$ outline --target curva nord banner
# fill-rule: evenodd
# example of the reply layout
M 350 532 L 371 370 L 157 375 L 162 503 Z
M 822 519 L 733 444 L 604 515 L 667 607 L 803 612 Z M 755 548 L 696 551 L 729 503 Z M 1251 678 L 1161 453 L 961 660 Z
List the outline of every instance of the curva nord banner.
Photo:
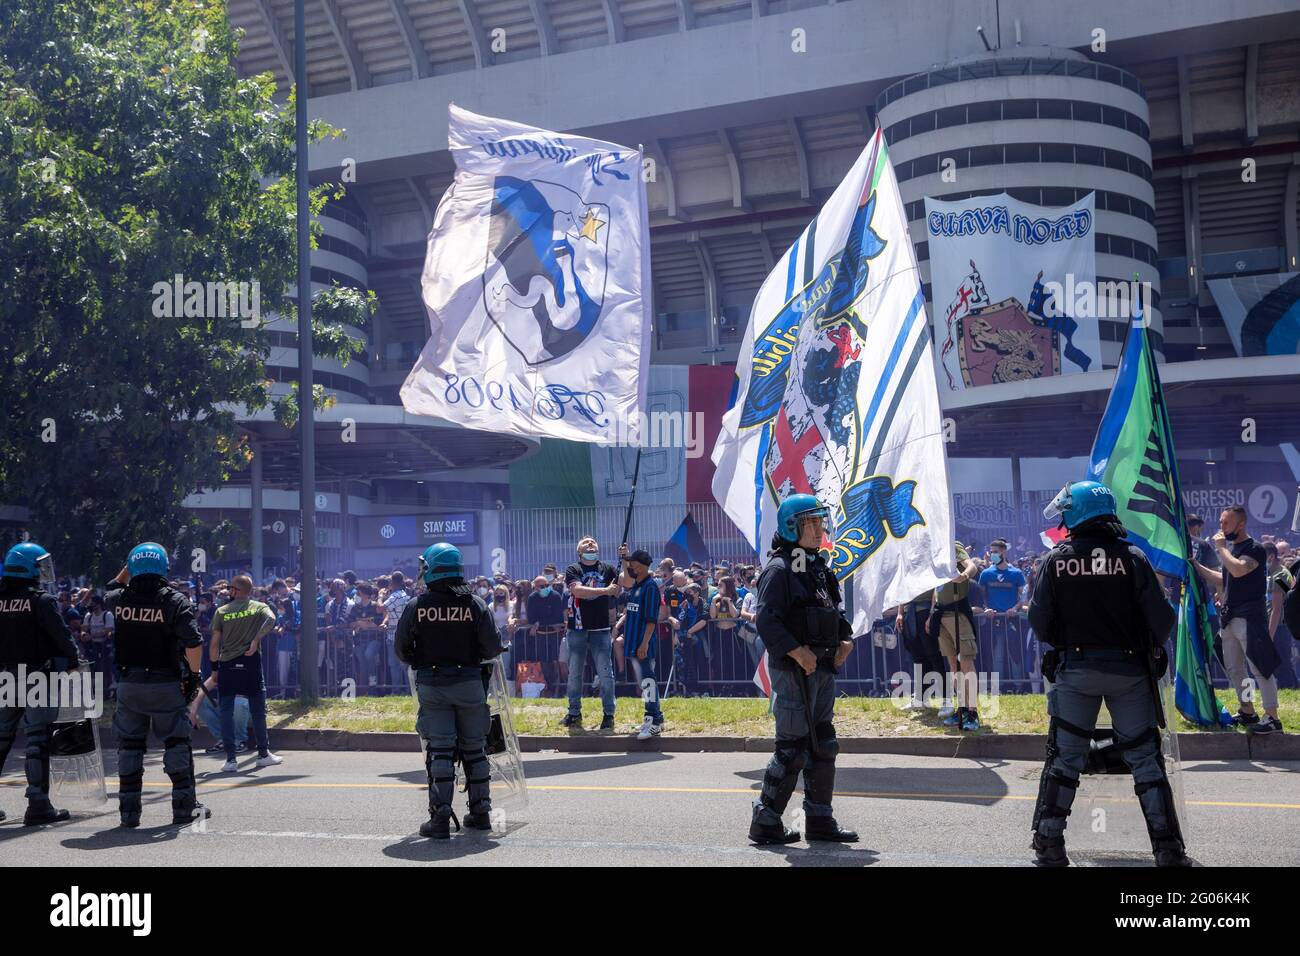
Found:
M 1081 372 L 1100 367 L 1100 341 L 1095 310 L 1079 310 L 1074 289 L 1091 290 L 1096 282 L 1094 194 L 1069 207 L 1044 207 L 1021 202 L 1004 193 L 950 202 L 926 198 L 926 235 L 929 246 L 933 305 L 939 346 L 939 378 L 942 388 L 954 391 L 983 385 Z

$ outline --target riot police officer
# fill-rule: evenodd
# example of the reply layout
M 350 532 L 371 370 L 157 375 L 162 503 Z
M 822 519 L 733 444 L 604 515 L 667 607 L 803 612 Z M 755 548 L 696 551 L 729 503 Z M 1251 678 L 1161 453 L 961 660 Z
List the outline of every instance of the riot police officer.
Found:
M 202 639 L 190 600 L 166 584 L 169 565 L 165 548 L 150 541 L 132 548 L 125 567 L 107 587 L 105 605 L 114 614 L 117 676 L 117 704 L 113 724 L 118 741 L 119 807 L 122 828 L 139 827 L 144 759 L 150 727 L 164 743 L 164 769 L 172 782 L 172 824 L 183 824 L 212 815 L 196 798 L 188 706 L 199 693 Z
M 0 671 L 7 671 L 20 694 L 27 684 L 19 675 L 19 666 L 24 667 L 26 674 L 62 672 L 77 667 L 78 651 L 53 595 L 42 588 L 54 583 L 52 556 L 35 542 L 25 542 L 12 547 L 5 556 L 0 587 Z M 25 762 L 27 807 L 23 825 L 32 826 L 68 820 L 70 812 L 54 808 L 49 798 L 50 778 L 50 727 L 58 714 L 58 706 L 26 707 L 19 702 L 13 706 L 0 705 L 0 771 L 9 755 L 20 720 L 24 726 L 26 745 Z M 0 810 L 0 821 L 6 818 Z
M 1034 815 L 1032 844 L 1039 866 L 1067 866 L 1064 831 L 1081 773 L 1086 765 L 1100 705 L 1104 701 L 1112 721 L 1117 750 L 1131 772 L 1158 866 L 1187 865 L 1173 794 L 1164 766 L 1159 729 L 1162 720 L 1156 680 L 1168 665 L 1163 645 L 1177 619 L 1144 552 L 1124 540 L 1126 532 L 1116 516 L 1116 502 L 1110 489 L 1092 480 L 1067 484 L 1043 513 L 1050 520 L 1059 516 L 1069 535 L 1045 557 L 1029 609 L 1030 623 L 1041 640 L 1053 648 L 1044 655 L 1043 674 L 1054 683 L 1048 695 L 1049 726 L 1047 756 Z
M 406 606 L 396 628 L 395 653 L 402 662 L 415 668 L 418 705 L 417 729 L 425 744 L 425 759 L 429 790 L 430 820 L 420 827 L 422 837 L 449 839 L 451 820 L 460 828 L 451 807 L 456 757 L 459 752 L 467 781 L 469 809 L 463 824 L 473 829 L 490 830 L 490 770 L 486 749 L 490 718 L 483 664 L 500 654 L 503 649 L 491 610 L 465 581 L 461 551 L 446 542 L 430 546 L 421 556 L 421 574 L 427 590 Z
M 834 675 L 852 649 L 851 627 L 840 611 L 840 586 L 819 550 L 828 510 L 811 494 L 793 494 L 778 507 L 777 526 L 768 560 L 758 582 L 757 632 L 769 654 L 775 728 L 775 751 L 766 769 L 759 798 L 755 799 L 749 837 L 756 844 L 787 844 L 799 840 L 801 835 L 784 827 L 781 816 L 793 792 L 800 770 L 804 772 L 805 839 L 856 843 L 857 833 L 837 825 L 831 806 L 838 746 L 833 725 Z

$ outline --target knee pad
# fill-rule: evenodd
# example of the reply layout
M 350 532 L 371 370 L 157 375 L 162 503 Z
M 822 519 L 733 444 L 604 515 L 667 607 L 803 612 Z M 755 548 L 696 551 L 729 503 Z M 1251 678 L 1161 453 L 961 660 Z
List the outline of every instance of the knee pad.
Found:
M 814 728 L 815 738 L 822 753 L 817 759 L 833 759 L 838 755 L 839 747 L 833 723 L 829 721 L 817 723 Z
M 1064 820 L 1071 814 L 1071 804 L 1078 786 L 1078 780 L 1048 766 L 1044 769 L 1036 802 L 1032 822 L 1032 829 L 1037 833 L 1040 829 L 1040 824 L 1045 820 L 1061 820 L 1061 828 L 1065 826 Z M 1061 796 L 1063 791 L 1068 795 L 1065 806 L 1061 806 Z
M 1042 815 L 1048 817 L 1068 817 L 1072 809 L 1060 807 L 1059 796 L 1062 790 L 1068 791 L 1072 800 L 1079 783 L 1077 779 L 1053 769 L 1047 771 L 1044 775 L 1040 798 L 1042 805 Z
M 483 784 L 490 782 L 490 768 L 487 756 L 483 750 L 479 750 L 462 756 L 468 784 Z
M 808 741 L 806 737 L 789 740 L 778 740 L 773 755 L 773 760 L 780 765 L 783 771 L 782 776 L 772 782 L 777 783 L 800 772 L 806 763 L 808 751 Z M 770 768 L 766 775 L 770 780 L 772 776 Z
M 431 784 L 454 782 L 455 751 L 443 748 L 431 748 L 426 749 L 426 769 Z M 440 761 L 445 761 L 447 773 L 436 773 L 434 767 Z

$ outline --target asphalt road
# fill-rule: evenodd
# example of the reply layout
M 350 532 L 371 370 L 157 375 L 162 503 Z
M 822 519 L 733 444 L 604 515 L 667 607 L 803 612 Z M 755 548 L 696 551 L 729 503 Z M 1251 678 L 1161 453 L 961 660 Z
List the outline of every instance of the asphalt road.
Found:
M 138 831 L 118 830 L 115 803 L 95 814 L 80 809 L 66 825 L 30 829 L 22 827 L 21 761 L 11 757 L 0 785 L 0 807 L 10 815 L 0 826 L 0 865 L 167 866 L 197 864 L 334 866 L 436 863 L 467 865 L 701 865 L 844 866 L 1027 865 L 1030 822 L 1040 765 L 1032 762 L 868 755 L 842 756 L 836 783 L 836 816 L 862 833 L 862 842 L 852 846 L 800 843 L 781 848 L 753 848 L 746 839 L 750 802 L 762 776 L 763 757 L 755 754 L 537 754 L 524 757 L 530 791 L 527 807 L 503 806 L 502 832 L 454 834 L 447 843 L 423 840 L 416 831 L 428 814 L 419 755 L 346 752 L 287 752 L 282 766 L 257 772 L 245 756 L 240 774 L 220 774 L 220 759 L 197 755 L 201 798 L 214 812 L 205 829 L 171 827 L 168 785 L 156 750 L 147 761 L 145 821 Z M 1182 768 L 1189 851 L 1205 865 L 1300 865 L 1300 763 L 1193 763 Z M 1067 833 L 1073 860 L 1080 865 L 1149 865 L 1146 837 L 1127 776 L 1084 785 Z

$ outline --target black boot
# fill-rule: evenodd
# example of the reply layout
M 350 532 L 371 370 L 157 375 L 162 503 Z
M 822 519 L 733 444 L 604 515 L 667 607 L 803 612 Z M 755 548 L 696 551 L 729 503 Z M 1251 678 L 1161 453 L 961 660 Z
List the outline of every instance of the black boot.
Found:
M 1036 856 L 1036 865 L 1046 867 L 1064 867 L 1070 865 L 1065 849 L 1064 835 L 1055 837 L 1045 836 L 1035 832 L 1033 836 L 1032 846 Z
M 1190 867 L 1194 865 L 1192 860 L 1185 853 L 1181 841 L 1173 838 L 1153 841 L 1153 851 L 1156 867 Z
M 57 809 L 52 806 L 49 800 L 30 802 L 24 816 L 24 826 L 36 826 L 62 822 L 70 819 L 70 812 L 64 809 Z
M 126 797 L 121 798 L 119 803 L 120 823 L 121 827 L 128 829 L 139 828 L 142 809 L 140 800 L 138 796 L 133 799 Z
M 785 845 L 797 842 L 801 839 L 800 834 L 785 827 L 783 821 L 775 824 L 765 824 L 759 822 L 760 807 L 754 809 L 751 825 L 749 829 L 749 839 L 757 845 Z
M 458 833 L 461 829 L 460 822 L 456 818 L 454 813 L 448 805 L 437 809 L 432 813 L 429 821 L 422 825 L 419 832 L 421 836 L 434 839 L 450 839 L 450 823 L 455 821 Z
M 816 841 L 850 843 L 858 842 L 860 836 L 854 831 L 843 828 L 837 823 L 833 816 L 806 816 L 805 821 L 805 827 L 804 838 L 809 841 Z
M 490 817 L 490 812 L 471 812 L 467 814 L 463 821 L 463 827 L 480 830 L 492 830 L 492 825 Z
M 196 800 L 191 800 L 180 803 L 173 802 L 173 825 L 185 825 L 200 819 L 206 820 L 212 817 L 211 811 Z

